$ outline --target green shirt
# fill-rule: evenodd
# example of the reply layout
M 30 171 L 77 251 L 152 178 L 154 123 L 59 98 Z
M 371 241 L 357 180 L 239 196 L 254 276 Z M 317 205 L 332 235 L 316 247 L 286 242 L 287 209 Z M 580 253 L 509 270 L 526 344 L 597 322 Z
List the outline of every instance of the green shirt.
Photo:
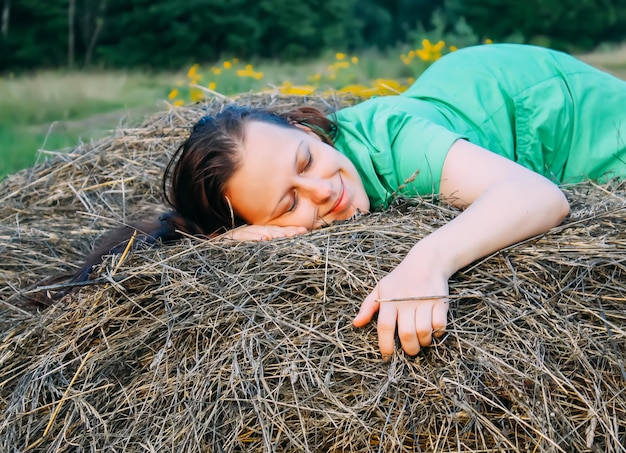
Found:
M 397 194 L 410 197 L 438 193 L 442 169 L 447 152 L 455 141 L 462 138 L 514 161 L 558 183 L 574 183 L 589 179 L 602 181 L 615 177 L 626 178 L 626 82 L 598 70 L 566 54 L 538 47 L 510 44 L 496 44 L 466 48 L 450 54 L 435 63 L 402 95 L 375 98 L 337 112 L 334 117 L 340 129 L 334 145 L 355 164 L 374 207 L 383 207 Z

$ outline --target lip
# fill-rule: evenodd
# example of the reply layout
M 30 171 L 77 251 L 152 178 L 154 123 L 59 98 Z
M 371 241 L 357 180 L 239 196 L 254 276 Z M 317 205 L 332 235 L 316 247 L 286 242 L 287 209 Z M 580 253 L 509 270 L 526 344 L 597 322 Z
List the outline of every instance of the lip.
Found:
M 349 202 L 349 198 L 347 193 L 345 189 L 345 186 L 341 177 L 339 175 L 340 185 L 340 193 L 333 207 L 329 212 L 329 214 L 334 214 L 343 211 L 347 206 Z

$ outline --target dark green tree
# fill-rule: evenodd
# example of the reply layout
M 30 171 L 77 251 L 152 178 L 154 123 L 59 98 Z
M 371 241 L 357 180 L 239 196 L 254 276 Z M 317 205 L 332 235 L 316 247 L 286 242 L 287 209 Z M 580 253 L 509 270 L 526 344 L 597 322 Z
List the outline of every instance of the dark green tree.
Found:
M 354 48 L 358 24 L 353 15 L 357 0 L 303 0 L 296 2 L 292 0 L 260 0 L 258 4 L 258 16 L 261 27 L 258 44 L 259 48 L 257 54 L 265 56 L 287 58 L 317 56 L 323 48 L 341 49 Z
M 626 0 L 529 0 L 522 2 L 515 0 L 445 0 L 451 18 L 463 16 L 474 30 L 481 36 L 502 40 L 515 33 L 520 35 L 528 42 L 538 40 L 553 47 L 569 49 L 590 48 L 605 40 L 622 40 L 626 38 Z
M 51 0 L 43 7 L 41 0 L 23 0 L 10 3 L 10 16 L 7 21 L 6 32 L 1 36 L 0 68 L 16 66 L 37 67 L 52 67 L 66 64 L 67 60 L 68 40 L 68 0 Z
M 433 11 L 441 11 L 450 31 L 462 16 L 479 36 L 502 40 L 516 33 L 528 42 L 536 42 L 570 50 L 588 48 L 606 40 L 621 41 L 626 40 L 626 0 L 428 0 L 115 0 L 0 0 L 0 71 L 51 67 L 80 66 L 174 68 L 198 61 L 210 61 L 233 56 L 249 59 L 255 57 L 288 59 L 315 57 L 325 50 L 350 51 L 371 47 L 385 48 L 410 40 L 417 30 L 430 30 Z

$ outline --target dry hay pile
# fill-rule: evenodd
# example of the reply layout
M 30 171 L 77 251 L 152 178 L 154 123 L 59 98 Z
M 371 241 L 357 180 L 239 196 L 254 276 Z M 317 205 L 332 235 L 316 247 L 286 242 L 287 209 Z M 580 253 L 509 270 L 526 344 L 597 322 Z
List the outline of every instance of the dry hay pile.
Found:
M 457 273 L 451 280 L 450 327 L 445 338 L 412 359 L 399 352 L 386 364 L 378 354 L 375 322 L 360 330 L 350 325 L 362 299 L 416 241 L 455 216 L 455 212 L 427 201 L 399 204 L 384 214 L 368 215 L 297 238 L 258 243 L 228 243 L 188 238 L 179 244 L 132 253 L 124 260 L 113 256 L 99 268 L 94 283 L 68 296 L 62 305 L 35 315 L 18 309 L 18 293 L 41 277 L 71 269 L 100 233 L 136 214 L 162 209 L 158 182 L 169 155 L 187 134 L 191 124 L 206 112 L 218 109 L 224 101 L 217 101 L 167 112 L 134 129 L 120 129 L 111 137 L 11 177 L 0 185 L 2 254 L 0 266 L 0 451 L 175 451 L 179 452 L 286 451 L 477 451 L 624 452 L 626 439 L 626 185 L 581 185 L 566 189 L 573 211 L 564 225 L 543 236 L 512 246 Z M 267 95 L 242 98 L 240 102 L 284 107 L 304 100 Z M 346 100 L 308 99 L 312 103 L 329 108 Z

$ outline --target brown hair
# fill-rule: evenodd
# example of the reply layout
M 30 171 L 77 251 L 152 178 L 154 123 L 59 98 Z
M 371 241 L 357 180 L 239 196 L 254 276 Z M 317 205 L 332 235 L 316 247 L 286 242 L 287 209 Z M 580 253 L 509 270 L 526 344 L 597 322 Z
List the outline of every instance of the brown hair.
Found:
M 233 210 L 224 194 L 225 185 L 239 166 L 239 151 L 245 139 L 245 124 L 250 121 L 260 121 L 292 128 L 296 124 L 307 126 L 326 143 L 332 145 L 337 129 L 336 124 L 325 116 L 321 111 L 311 107 L 301 107 L 282 114 L 265 109 L 229 105 L 215 116 L 205 116 L 195 124 L 190 135 L 178 148 L 167 165 L 162 181 L 162 188 L 165 200 L 173 209 L 155 219 L 142 221 L 113 230 L 103 237 L 98 247 L 87 257 L 78 271 L 73 274 L 58 276 L 39 283 L 39 285 L 63 281 L 78 283 L 88 280 L 93 267 L 101 263 L 104 256 L 122 253 L 134 234 L 133 249 L 179 240 L 183 233 L 209 237 L 245 223 Z M 69 293 L 70 289 L 51 294 L 41 294 L 29 298 L 30 303 L 34 302 L 41 305 L 48 305 Z

